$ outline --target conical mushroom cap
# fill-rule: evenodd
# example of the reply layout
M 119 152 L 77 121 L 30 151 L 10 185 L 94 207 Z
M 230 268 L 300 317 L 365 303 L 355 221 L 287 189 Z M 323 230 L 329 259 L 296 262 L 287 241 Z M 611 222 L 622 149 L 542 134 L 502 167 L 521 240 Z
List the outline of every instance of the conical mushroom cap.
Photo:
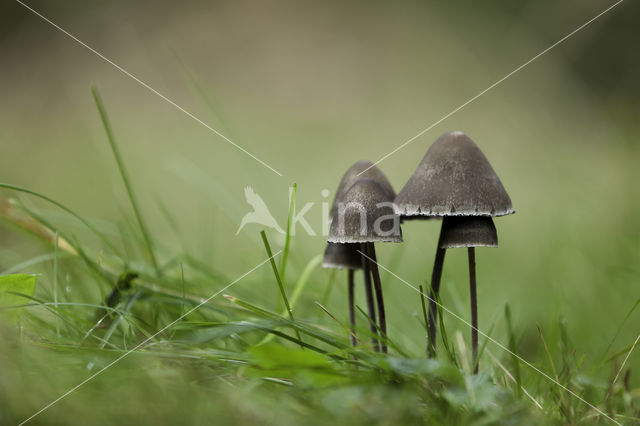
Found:
M 344 269 L 342 268 L 355 269 L 361 269 L 362 267 L 361 254 L 358 252 L 359 246 L 358 244 L 347 244 L 333 243 L 329 242 L 324 253 L 322 265 L 325 268 Z
M 358 161 L 351 166 L 344 174 L 338 186 L 329 215 L 333 217 L 337 208 L 338 203 L 343 199 L 345 194 L 356 181 L 362 179 L 367 178 L 372 179 L 379 183 L 383 190 L 388 193 L 392 201 L 395 198 L 396 194 L 391 184 L 385 175 L 379 168 L 369 161 Z
M 448 216 L 443 218 L 442 228 L 439 243 L 439 247 L 445 249 L 463 247 L 476 247 L 480 246 L 489 247 L 498 247 L 497 233 L 492 218 L 487 216 L 458 216 L 454 217 Z
M 338 243 L 389 242 L 401 242 L 402 238 L 399 223 L 399 217 L 393 212 L 392 199 L 377 181 L 370 179 L 361 179 L 352 185 L 338 205 L 331 224 L 328 241 Z
M 510 198 L 488 160 L 476 144 L 462 132 L 450 132 L 440 136 L 427 152 L 414 173 L 396 197 L 394 203 L 395 212 L 402 216 L 501 216 L 514 213 Z

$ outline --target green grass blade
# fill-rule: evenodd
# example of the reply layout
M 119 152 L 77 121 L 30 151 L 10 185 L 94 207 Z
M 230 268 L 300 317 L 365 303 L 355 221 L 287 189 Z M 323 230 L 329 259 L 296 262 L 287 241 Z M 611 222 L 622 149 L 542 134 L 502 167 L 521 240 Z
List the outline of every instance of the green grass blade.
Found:
M 607 355 L 620 333 L 629 318 L 640 304 L 640 298 L 638 298 L 631 308 L 627 313 L 607 347 L 597 363 L 595 365 L 592 370 L 592 372 L 598 370 L 606 361 Z
M 283 255 L 280 268 L 281 272 L 281 276 L 283 281 L 285 280 L 285 274 L 290 250 L 291 234 L 291 222 L 293 218 L 294 213 L 296 196 L 297 192 L 297 185 L 295 182 L 291 190 L 290 201 L 287 223 L 286 230 L 286 234 L 285 243 L 283 251 Z
M 310 277 L 312 272 L 321 264 L 322 260 L 322 255 L 317 255 L 309 261 L 299 278 L 294 289 L 291 299 L 291 305 L 293 309 L 305 289 Z
M 494 320 L 491 324 L 491 325 L 485 334 L 489 337 L 489 338 L 484 338 L 484 340 L 478 352 L 478 356 L 474 363 L 473 367 L 474 371 L 479 362 L 482 357 L 483 354 L 489 341 L 495 327 L 496 323 Z
M 57 280 L 58 274 L 58 238 L 59 236 L 56 230 L 54 249 L 53 272 L 53 295 L 54 305 L 57 310 L 58 308 L 58 284 Z M 56 336 L 60 339 L 60 326 L 59 321 L 60 320 L 56 319 Z
M 332 289 L 335 282 L 335 276 L 337 272 L 337 270 L 335 269 L 331 269 L 330 275 L 324 291 L 323 294 L 322 298 L 322 302 L 321 302 L 323 306 L 326 305 L 330 295 Z
M 261 317 L 274 320 L 278 320 L 284 326 L 290 327 L 311 337 L 341 350 L 347 350 L 351 349 L 350 345 L 346 340 L 342 342 L 323 330 L 319 330 L 314 327 L 308 326 L 299 322 L 291 321 L 275 313 L 233 296 L 225 295 L 225 298 L 235 304 Z M 298 340 L 297 343 L 305 343 L 301 340 Z M 292 336 L 287 339 L 294 339 Z
M 261 235 L 267 254 L 270 259 L 270 261 L 277 283 L 289 317 L 292 322 L 296 322 L 295 321 L 292 310 L 288 299 L 279 273 L 266 235 L 265 230 L 261 230 Z M 299 331 L 296 330 L 296 334 L 299 340 L 301 340 L 300 336 Z
M 266 332 L 273 334 L 273 335 L 298 344 L 302 349 L 306 348 L 322 354 L 327 354 L 327 351 L 317 347 L 305 342 L 300 339 L 297 339 L 293 337 L 274 329 L 268 328 L 261 328 Z
M 55 254 L 48 253 L 42 255 L 36 256 L 22 262 L 14 265 L 4 271 L 0 271 L 0 276 L 3 275 L 13 274 L 24 270 L 27 268 L 46 262 L 53 261 L 56 256 Z M 63 256 L 58 255 L 58 259 Z
M 522 387 L 520 369 L 520 362 L 518 358 L 515 354 L 517 353 L 516 341 L 515 336 L 513 330 L 512 319 L 510 309 L 508 304 L 505 304 L 505 316 L 507 324 L 508 338 L 509 349 L 511 353 L 514 371 L 514 377 L 516 381 L 516 391 L 519 397 L 523 396 L 522 395 Z
M 213 89 L 209 87 L 206 87 L 201 78 L 194 72 L 191 64 L 186 63 L 182 56 L 175 49 L 171 49 L 176 61 L 176 62 L 181 69 L 186 79 L 190 84 L 193 90 L 211 114 L 211 118 L 216 125 L 218 129 L 233 139 L 233 135 L 229 128 L 228 129 L 226 114 L 223 113 L 222 108 L 216 100 L 213 94 Z
M 435 357 L 434 349 L 432 347 L 429 343 L 429 332 L 428 317 L 426 305 L 426 299 L 423 286 L 421 284 L 419 287 L 421 303 L 421 306 L 426 334 L 427 338 L 427 347 L 426 351 L 428 356 Z
M 103 338 L 103 342 L 99 346 L 100 349 L 103 349 L 105 345 L 109 343 L 111 337 L 120 323 L 130 311 L 132 306 L 136 302 L 139 297 L 139 293 L 137 293 L 132 295 L 128 298 L 127 302 L 122 309 L 118 311 L 118 315 L 114 321 L 110 325 L 108 329 Z
M 558 382 L 558 376 L 554 361 L 553 362 L 553 357 L 550 351 L 543 334 L 541 328 L 538 326 L 537 328 L 548 360 L 554 376 L 553 376 Z
M 28 194 L 44 200 L 54 205 L 77 219 L 99 238 L 114 254 L 118 254 L 118 252 L 112 244 L 92 225 L 78 214 L 60 203 L 44 195 L 26 188 L 4 183 L 0 183 L 0 188 L 10 189 L 11 190 Z
M 99 279 L 96 283 L 100 294 L 100 300 L 104 301 L 105 295 L 105 291 L 101 285 L 100 286 L 100 281 L 104 282 L 106 288 L 109 288 L 112 284 L 110 279 L 106 276 L 104 272 L 97 263 L 93 262 L 82 248 L 74 241 L 78 255 L 83 261 L 89 270 L 91 272 Z
M 451 361 L 454 365 L 458 366 L 457 355 L 456 357 L 455 349 L 449 343 L 444 322 L 444 318 L 442 306 L 440 297 L 436 296 L 439 325 L 441 338 L 445 349 Z
M 105 276 L 99 265 L 92 261 L 75 238 L 69 239 L 65 238 L 65 236 L 56 231 L 53 243 L 55 247 L 59 246 L 58 242 L 60 238 L 63 238 L 75 251 L 78 256 L 84 260 L 88 267 L 102 278 L 106 280 L 107 284 L 110 285 L 109 281 Z M 53 230 L 54 228 L 52 224 L 51 224 L 42 217 L 21 203 L 18 202 L 19 207 L 36 221 L 49 230 Z M 102 298 L 104 295 L 101 287 L 99 289 Z
M 384 335 L 378 324 L 374 323 L 368 315 L 360 306 L 356 305 L 356 309 L 366 318 L 367 323 L 372 323 L 378 332 L 375 336 L 371 336 L 386 344 L 397 352 L 401 356 L 407 358 L 408 354 L 403 350 L 393 341 L 389 337 Z M 346 325 L 341 324 L 344 328 L 349 329 Z
M 628 353 L 634 347 L 633 343 L 631 343 L 617 352 L 607 359 L 606 360 L 607 364 L 611 362 L 617 358 Z
M 156 271 L 158 271 L 158 264 L 154 253 L 150 236 L 144 222 L 129 178 L 127 173 L 121 156 L 119 152 L 111 126 L 105 108 L 97 89 L 94 85 L 91 89 L 99 113 L 113 154 L 115 158 L 120 174 L 122 178 L 131 204 L 146 245 L 148 255 Z
M 314 269 L 320 264 L 322 260 L 322 256 L 319 255 L 311 259 L 303 271 L 298 280 L 295 287 L 290 301 L 292 309 L 295 307 L 298 300 L 305 288 L 309 278 Z M 263 339 L 260 344 L 266 343 L 272 340 L 276 335 L 270 334 Z M 282 311 L 282 316 L 287 315 L 287 311 Z

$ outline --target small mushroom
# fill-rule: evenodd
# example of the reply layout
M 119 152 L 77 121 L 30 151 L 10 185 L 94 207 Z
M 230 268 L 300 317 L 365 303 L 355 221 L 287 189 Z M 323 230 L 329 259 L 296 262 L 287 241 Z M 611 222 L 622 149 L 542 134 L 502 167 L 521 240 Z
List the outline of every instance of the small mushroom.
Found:
M 443 250 L 451 248 L 455 248 L 464 247 L 468 248 L 468 256 L 470 287 L 471 321 L 472 327 L 472 355 L 474 362 L 474 373 L 478 373 L 478 328 L 476 280 L 475 261 L 475 247 L 497 247 L 498 243 L 497 232 L 491 216 L 446 216 L 443 220 L 438 248 Z
M 362 255 L 362 264 L 364 275 L 368 309 L 371 321 L 370 326 L 373 336 L 374 347 L 379 348 L 386 353 L 387 349 L 383 339 L 381 347 L 376 337 L 377 330 L 375 325 L 376 321 L 375 306 L 371 286 L 371 277 L 373 277 L 379 322 L 379 327 L 384 339 L 387 334 L 386 319 L 381 282 L 378 269 L 374 242 L 401 242 L 402 239 L 398 216 L 394 213 L 392 201 L 392 193 L 386 191 L 377 180 L 366 178 L 356 181 L 346 192 L 336 207 L 330 229 L 328 241 L 333 243 L 350 244 L 360 244 Z
M 394 200 L 394 209 L 403 219 L 444 217 L 431 278 L 431 293 L 429 311 L 428 353 L 434 357 L 437 318 L 436 301 L 439 293 L 442 270 L 446 249 L 454 247 L 467 247 L 469 257 L 472 322 L 472 342 L 474 361 L 477 369 L 477 314 L 475 260 L 475 246 L 497 247 L 497 235 L 491 217 L 507 215 L 514 213 L 510 198 L 489 162 L 477 145 L 463 132 L 457 131 L 443 134 L 430 147 L 416 170 Z
M 348 297 L 349 317 L 351 333 L 351 341 L 353 346 L 356 347 L 355 328 L 355 313 L 354 290 L 354 274 L 356 269 L 362 269 L 361 255 L 358 251 L 359 246 L 356 244 L 341 244 L 329 242 L 325 250 L 322 266 L 325 268 L 342 269 L 348 269 Z
M 348 269 L 349 312 L 351 329 L 351 344 L 356 345 L 355 332 L 354 276 L 355 270 L 363 268 L 362 256 L 358 250 L 361 248 L 359 243 L 347 243 L 343 244 L 333 243 L 328 243 L 323 260 L 323 268 L 338 268 L 342 267 Z M 365 178 L 374 179 L 387 192 L 390 199 L 395 198 L 395 192 L 383 172 L 370 161 L 357 161 L 344 174 L 338 186 L 330 212 L 330 217 L 334 216 L 338 206 L 342 201 L 346 193 L 356 181 Z M 368 294 L 372 294 L 370 276 L 368 271 L 365 275 L 365 290 Z M 368 315 L 374 322 L 376 318 L 375 309 L 372 304 L 368 303 Z M 366 299 L 373 301 L 373 296 Z
M 446 216 L 443 220 L 439 244 L 439 247 L 445 249 L 467 247 L 465 248 L 482 246 L 487 247 L 498 247 L 498 241 L 496 228 L 490 216 Z
M 348 244 L 328 243 L 324 253 L 322 265 L 324 268 L 343 269 L 361 269 L 361 256 L 358 251 L 358 244 Z

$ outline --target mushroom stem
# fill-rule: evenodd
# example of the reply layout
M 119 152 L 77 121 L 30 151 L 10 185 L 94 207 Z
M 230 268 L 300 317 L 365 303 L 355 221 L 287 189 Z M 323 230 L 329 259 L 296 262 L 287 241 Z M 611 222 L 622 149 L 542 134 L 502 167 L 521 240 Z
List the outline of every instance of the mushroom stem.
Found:
M 430 294 L 428 322 L 429 322 L 429 333 L 427 345 L 427 352 L 430 357 L 435 357 L 436 353 L 437 317 L 437 306 L 436 302 L 439 292 L 444 260 L 445 259 L 446 249 L 440 247 L 440 241 L 439 241 L 432 272 L 431 283 L 431 290 Z M 441 227 L 440 240 L 442 237 L 442 229 Z
M 379 352 L 379 341 L 377 337 L 376 316 L 371 279 L 370 262 L 365 256 L 361 256 L 362 260 L 364 281 L 366 298 L 369 320 L 370 329 L 372 334 L 372 343 L 375 350 Z M 361 243 L 361 252 L 367 254 L 366 243 Z
M 355 328 L 355 321 L 354 284 L 354 269 L 348 268 L 348 293 L 349 313 L 349 317 L 351 333 L 351 340 L 352 346 L 356 347 Z
M 470 292 L 471 314 L 472 332 L 471 336 L 472 344 L 472 351 L 474 370 L 474 374 L 477 374 L 479 369 L 478 350 L 478 324 L 477 305 L 476 282 L 475 257 L 475 247 L 469 247 L 468 250 L 469 275 L 470 281 Z
M 381 347 L 383 353 L 388 353 L 387 345 L 384 340 L 387 335 L 386 317 L 383 298 L 383 294 L 375 250 L 375 244 L 370 242 L 371 243 L 367 243 L 368 249 L 367 255 L 369 255 L 371 272 L 373 277 L 379 321 L 378 322 L 382 336 Z

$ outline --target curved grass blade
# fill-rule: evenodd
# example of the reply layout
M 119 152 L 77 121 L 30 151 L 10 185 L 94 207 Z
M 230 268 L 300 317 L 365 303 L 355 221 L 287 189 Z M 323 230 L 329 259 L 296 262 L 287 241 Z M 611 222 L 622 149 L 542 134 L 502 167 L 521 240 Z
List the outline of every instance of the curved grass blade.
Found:
M 295 182 L 290 190 L 290 202 L 287 221 L 285 243 L 283 251 L 283 255 L 280 268 L 281 272 L 281 277 L 284 282 L 288 258 L 290 249 L 291 235 L 291 223 L 294 213 L 297 190 L 297 185 Z
M 36 256 L 15 265 L 3 271 L 0 271 L 0 275 L 6 275 L 15 273 L 23 270 L 30 267 L 53 260 L 56 257 L 54 253 L 47 253 L 45 254 Z M 66 253 L 64 254 L 58 254 L 57 257 L 59 259 L 66 257 Z
M 450 346 L 448 339 L 445 326 L 442 306 L 440 296 L 436 296 L 438 316 L 438 320 L 442 342 L 445 349 L 451 361 L 454 365 L 459 366 L 455 350 L 451 344 Z
M 332 346 L 342 350 L 351 349 L 350 344 L 345 341 L 344 343 L 335 338 L 331 335 L 323 331 L 320 331 L 315 327 L 308 326 L 299 322 L 289 320 L 281 316 L 274 312 L 269 311 L 245 301 L 229 295 L 223 295 L 226 299 L 251 312 L 259 316 L 269 319 L 278 320 L 282 326 L 286 326 Z
M 522 395 L 522 385 L 519 360 L 515 355 L 517 349 L 516 345 L 516 341 L 513 329 L 511 313 L 510 309 L 508 304 L 505 304 L 505 316 L 507 324 L 508 337 L 508 341 L 509 349 L 512 355 L 512 359 L 514 371 L 514 375 L 516 382 L 516 391 L 519 397 L 523 396 Z
M 426 351 L 428 356 L 434 359 L 435 355 L 435 347 L 428 342 L 429 338 L 429 332 L 428 317 L 426 305 L 426 299 L 423 286 L 421 284 L 419 287 L 421 302 L 421 307 L 423 316 L 424 326 L 427 338 L 427 347 Z M 434 294 L 431 292 L 430 290 L 430 294 Z
M 269 255 L 271 265 L 283 300 L 289 317 L 292 322 L 295 322 L 294 316 L 281 279 L 280 275 L 276 266 L 270 246 L 264 230 L 262 230 L 261 235 L 268 257 Z M 298 330 L 296 330 L 296 333 L 298 340 L 302 340 Z
M 56 206 L 80 221 L 84 225 L 100 239 L 114 254 L 118 254 L 118 252 L 112 244 L 92 225 L 78 214 L 60 203 L 44 195 L 26 188 L 4 183 L 0 183 L 0 188 L 10 189 L 11 190 L 28 194 L 42 199 Z
M 597 371 L 604 363 L 608 362 L 606 358 L 609 351 L 613 345 L 627 321 L 632 314 L 640 304 L 640 298 L 638 298 L 631 308 L 627 313 L 623 320 L 619 326 L 615 334 L 609 343 L 599 360 L 595 365 L 592 370 L 592 372 Z M 615 355 L 614 357 L 609 359 L 612 359 L 619 355 Z M 623 353 L 626 349 L 622 351 Z
M 328 301 L 331 292 L 335 281 L 335 276 L 337 272 L 337 270 L 335 269 L 331 269 L 328 281 L 326 286 L 321 300 L 323 305 L 326 305 Z
M 56 309 L 58 308 L 58 255 L 59 235 L 56 230 L 55 239 L 54 251 L 53 270 L 53 298 Z M 60 325 L 58 320 L 56 320 L 56 334 L 59 339 L 60 337 Z
M 119 152 L 107 114 L 97 88 L 93 85 L 91 90 L 108 139 L 112 152 L 114 156 L 121 176 L 124 184 L 137 221 L 144 238 L 148 255 L 156 271 L 158 271 L 158 264 L 154 253 L 150 236 L 142 217 L 130 180 L 128 176 L 121 156 Z
M 292 296 L 290 301 L 292 310 L 302 293 L 305 288 L 311 273 L 322 261 L 322 256 L 318 255 L 309 261 L 299 278 L 294 289 Z M 276 335 L 270 334 L 263 339 L 259 344 L 264 344 L 272 340 Z M 283 316 L 287 314 L 287 312 L 283 310 L 282 314 Z
M 365 318 L 366 318 L 367 322 L 371 322 L 375 326 L 378 333 L 376 336 L 370 336 L 375 337 L 381 342 L 386 344 L 396 350 L 397 353 L 406 358 L 408 357 L 408 354 L 401 349 L 398 345 L 387 336 L 383 334 L 379 326 L 374 322 L 372 322 L 370 318 L 360 306 L 356 305 L 356 307 Z

